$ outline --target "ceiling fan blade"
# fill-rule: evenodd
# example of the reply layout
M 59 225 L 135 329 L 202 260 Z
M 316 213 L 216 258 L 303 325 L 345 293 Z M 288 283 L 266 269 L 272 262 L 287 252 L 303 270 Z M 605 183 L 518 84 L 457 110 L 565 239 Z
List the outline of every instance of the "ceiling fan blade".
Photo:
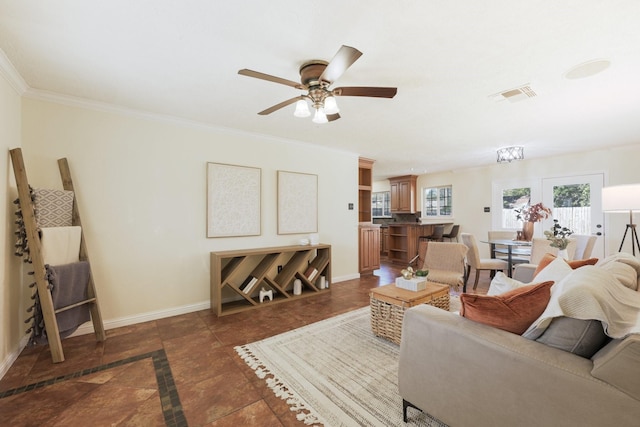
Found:
M 260 115 L 267 115 L 280 109 L 296 102 L 299 100 L 304 99 L 304 96 L 301 95 L 287 100 L 273 106 L 258 113 Z
M 338 79 L 363 53 L 352 47 L 343 45 L 336 54 L 327 66 L 320 77 L 320 81 L 325 81 L 332 83 Z
M 341 87 L 333 89 L 332 93 L 336 96 L 359 96 L 370 97 L 393 98 L 397 92 L 397 88 L 391 87 Z
M 334 114 L 328 114 L 327 116 L 327 120 L 330 122 L 337 120 L 341 117 L 338 112 Z
M 281 84 L 293 87 L 299 89 L 304 90 L 308 89 L 300 83 L 285 79 L 259 72 L 247 69 L 242 69 L 238 71 L 238 74 L 242 75 L 256 78 Z

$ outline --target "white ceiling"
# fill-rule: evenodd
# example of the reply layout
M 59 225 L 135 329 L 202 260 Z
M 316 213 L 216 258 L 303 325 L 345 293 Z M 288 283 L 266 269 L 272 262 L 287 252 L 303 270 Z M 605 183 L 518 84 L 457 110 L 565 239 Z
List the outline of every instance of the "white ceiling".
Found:
M 526 158 L 551 156 L 572 151 L 640 143 L 640 2 L 636 0 L 484 1 L 387 0 L 347 1 L 326 0 L 321 2 L 285 0 L 258 1 L 162 0 L 60 1 L 0 0 L 0 48 L 27 84 L 29 96 L 62 95 L 234 129 L 345 150 L 377 160 L 373 171 L 378 177 L 449 170 L 495 163 L 496 148 L 524 144 Z M 297 82 L 299 65 L 310 59 L 330 60 L 343 43 L 364 52 L 333 86 L 396 86 L 399 92 L 394 99 L 338 97 L 342 119 L 321 126 L 292 116 L 294 104 L 264 117 L 256 112 L 302 93 L 291 87 L 238 75 L 237 70 L 247 68 Z M 570 80 L 562 77 L 573 66 L 597 59 L 611 60 L 609 69 L 588 78 Z M 491 95 L 528 83 L 537 96 L 517 102 L 497 101 Z

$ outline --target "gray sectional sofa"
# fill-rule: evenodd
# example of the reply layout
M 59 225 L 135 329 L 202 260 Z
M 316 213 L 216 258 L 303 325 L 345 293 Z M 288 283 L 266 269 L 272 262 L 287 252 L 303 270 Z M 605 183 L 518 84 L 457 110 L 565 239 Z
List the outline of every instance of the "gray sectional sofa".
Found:
M 399 360 L 399 390 L 404 402 L 405 421 L 409 421 L 418 414 L 416 407 L 452 427 L 541 426 L 640 426 L 640 334 L 630 334 L 623 338 L 610 340 L 590 358 L 552 347 L 541 342 L 485 325 L 429 305 L 421 305 L 407 310 L 404 319 Z

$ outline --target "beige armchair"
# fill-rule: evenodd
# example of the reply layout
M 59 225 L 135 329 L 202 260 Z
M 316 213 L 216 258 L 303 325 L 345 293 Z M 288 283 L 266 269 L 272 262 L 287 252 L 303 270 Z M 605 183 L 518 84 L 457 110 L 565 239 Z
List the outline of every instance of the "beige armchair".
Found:
M 425 260 L 422 268 L 430 270 L 426 280 L 453 286 L 457 289 L 464 284 L 465 270 L 465 258 L 468 249 L 464 244 L 460 243 L 438 242 L 429 242 L 426 249 Z

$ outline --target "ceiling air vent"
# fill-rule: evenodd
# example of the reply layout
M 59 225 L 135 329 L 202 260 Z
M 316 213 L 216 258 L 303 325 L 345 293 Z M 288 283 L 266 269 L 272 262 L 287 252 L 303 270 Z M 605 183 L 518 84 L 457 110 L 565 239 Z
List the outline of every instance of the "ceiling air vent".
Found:
M 528 84 L 516 88 L 497 93 L 490 96 L 497 102 L 507 100 L 511 102 L 518 102 L 527 99 L 532 98 L 538 96 L 531 88 Z

